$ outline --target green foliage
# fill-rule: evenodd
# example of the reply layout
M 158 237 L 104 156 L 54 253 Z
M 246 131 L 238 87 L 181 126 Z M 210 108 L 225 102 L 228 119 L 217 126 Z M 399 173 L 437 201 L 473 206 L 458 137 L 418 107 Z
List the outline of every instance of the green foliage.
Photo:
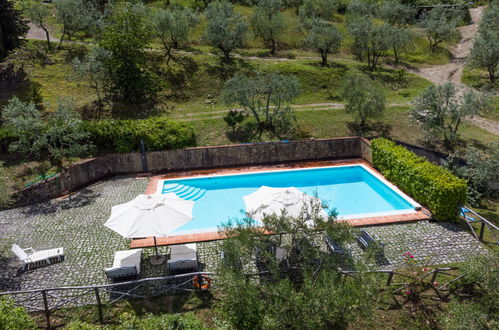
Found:
M 197 22 L 197 18 L 193 11 L 188 8 L 174 8 L 169 10 L 160 9 L 153 14 L 152 20 L 156 33 L 156 35 L 161 41 L 165 50 L 167 58 L 167 65 L 171 58 L 172 50 L 180 47 L 188 41 L 190 34 L 196 26 Z
M 247 23 L 243 20 L 242 16 L 234 11 L 233 5 L 227 2 L 221 2 L 217 1 L 209 4 L 206 10 L 206 17 L 208 21 L 208 24 L 203 35 L 203 40 L 210 45 L 217 48 L 222 51 L 226 59 L 229 59 L 231 51 L 242 46 L 244 41 L 244 37 L 247 29 Z
M 411 45 L 413 40 L 413 36 L 410 30 L 406 28 L 400 27 L 393 27 L 388 31 L 389 33 L 388 40 L 389 46 L 392 50 L 394 54 L 394 59 L 397 64 L 399 62 L 400 54 L 406 50 Z
M 401 3 L 397 1 L 387 1 L 380 4 L 378 11 L 377 16 L 389 24 L 393 26 L 399 26 L 397 27 L 405 26 L 413 21 L 416 15 L 416 8 L 412 6 Z
M 291 102 L 299 93 L 299 85 L 298 81 L 295 77 L 274 73 L 264 73 L 258 72 L 255 77 L 251 77 L 238 73 L 232 78 L 225 83 L 221 96 L 224 103 L 228 105 L 236 104 L 243 107 L 245 112 L 252 115 L 258 126 L 258 138 L 260 138 L 264 130 L 267 130 L 278 135 L 286 134 L 292 129 L 293 119 L 292 109 L 284 104 Z
M 316 20 L 314 19 L 330 20 L 335 13 L 340 3 L 336 0 L 304 0 L 299 10 L 299 16 L 301 21 L 309 19 Z
M 243 112 L 236 110 L 230 110 L 223 118 L 227 125 L 232 128 L 233 133 L 234 132 L 236 127 L 242 123 L 246 118 L 246 116 Z
M 7 56 L 8 52 L 19 46 L 20 42 L 20 37 L 24 37 L 28 30 L 27 22 L 22 18 L 20 11 L 16 10 L 12 1 L 8 0 L 0 0 L 0 61 Z
M 106 20 L 105 27 L 99 46 L 108 51 L 110 55 L 105 63 L 109 77 L 110 84 L 108 94 L 113 96 L 114 101 L 122 101 L 132 104 L 143 104 L 154 100 L 160 88 L 160 84 L 156 75 L 149 70 L 146 49 L 152 39 L 153 34 L 149 22 L 146 8 L 143 4 L 126 2 L 117 2 L 112 5 L 111 14 Z
M 379 58 L 387 52 L 393 44 L 390 41 L 392 30 L 393 28 L 387 24 L 377 25 L 370 19 L 367 17 L 363 17 L 352 20 L 348 23 L 348 31 L 353 40 L 352 48 L 352 52 L 356 55 L 359 60 L 367 60 L 368 68 L 370 70 L 375 70 L 378 64 Z
M 472 302 L 459 302 L 454 300 L 449 303 L 447 314 L 446 312 L 441 319 L 442 328 L 450 330 L 463 329 L 477 330 L 486 329 L 486 322 L 487 316 L 483 309 L 479 304 Z
M 376 306 L 375 299 L 376 286 L 371 275 L 366 273 L 361 273 L 351 277 L 343 277 L 337 270 L 339 266 L 352 261 L 348 255 L 341 260 L 321 251 L 315 244 L 320 237 L 315 229 L 321 229 L 335 233 L 338 225 L 333 218 L 323 219 L 313 210 L 296 217 L 271 215 L 264 218 L 262 223 L 256 224 L 248 218 L 233 223 L 229 223 L 222 229 L 229 237 L 221 243 L 225 258 L 216 272 L 220 275 L 217 282 L 222 294 L 215 304 L 215 310 L 222 327 L 238 329 L 345 329 L 351 321 L 370 315 Z M 258 271 L 262 272 L 259 279 L 248 279 L 245 274 L 252 271 L 244 266 L 256 258 Z M 343 238 L 339 243 L 352 240 L 351 231 L 342 228 Z M 283 233 L 275 236 L 262 235 L 262 232 Z M 277 249 L 283 252 L 281 256 L 276 256 Z M 359 270 L 363 266 L 357 265 Z M 347 226 L 341 223 L 340 227 Z
M 12 194 L 12 190 L 10 186 L 10 179 L 9 179 L 5 170 L 3 166 L 3 162 L 0 161 L 0 209 L 9 207 L 13 201 Z
M 490 82 L 494 84 L 496 72 L 499 66 L 499 27 L 497 23 L 499 20 L 499 3 L 496 1 L 492 1 L 484 13 L 479 25 L 478 36 L 476 37 L 468 59 L 469 63 L 472 68 L 482 68 L 488 71 Z
M 13 302 L 9 299 L 1 298 L 0 301 L 0 329 L 21 330 L 36 329 L 35 323 L 24 309 L 20 307 L 15 307 Z
M 151 151 L 156 150 L 175 149 L 195 146 L 195 138 L 194 131 L 191 125 L 172 121 L 165 118 L 151 118 L 143 120 L 106 120 L 87 122 L 85 124 L 85 128 L 90 134 L 90 139 L 100 152 L 133 152 L 139 150 L 140 140 L 143 139 L 147 150 Z
M 95 90 L 98 103 L 101 103 L 103 95 L 104 95 L 110 90 L 106 63 L 110 60 L 111 55 L 108 51 L 100 47 L 95 47 L 82 59 L 76 57 L 72 62 L 72 67 L 74 79 L 80 83 L 82 81 L 86 81 L 91 88 Z
M 367 125 L 369 120 L 381 118 L 385 109 L 385 97 L 382 91 L 366 76 L 359 73 L 355 72 L 348 74 L 344 81 L 343 90 L 343 97 L 347 103 L 345 107 L 346 112 L 350 113 L 358 121 L 361 131 L 365 131 Z
M 470 205 L 475 206 L 479 206 L 481 200 L 485 197 L 491 197 L 498 190 L 494 188 L 494 183 L 499 180 L 499 144 L 495 144 L 487 154 L 486 154 L 475 148 L 469 148 L 466 153 L 465 158 L 466 164 L 459 164 L 455 153 L 449 156 L 442 165 L 452 170 L 451 171 L 456 175 L 466 180 L 468 184 L 468 196 L 467 200 Z
M 459 36 L 459 32 L 456 29 L 462 18 L 462 12 L 455 10 L 437 6 L 424 15 L 423 19 L 420 21 L 419 25 L 423 30 L 428 39 L 431 50 L 435 52 L 437 45 L 445 41 L 449 41 Z
M 41 112 L 35 107 L 33 103 L 24 103 L 14 97 L 3 110 L 3 118 L 5 125 L 11 129 L 13 133 L 17 136 L 17 140 L 10 144 L 9 150 L 25 156 L 48 157 L 51 163 L 56 166 L 61 170 L 63 166 L 63 159 L 85 155 L 91 149 L 91 145 L 84 142 L 88 137 L 88 133 L 83 128 L 82 122 L 75 110 L 74 100 L 68 99 L 59 99 L 58 105 L 55 111 L 49 114 L 46 118 L 42 118 Z
M 47 49 L 51 51 L 50 36 L 48 29 L 48 21 L 51 14 L 49 7 L 42 2 L 37 0 L 27 0 L 23 5 L 23 10 L 25 14 L 30 21 L 45 32 L 46 36 L 47 45 Z
M 395 184 L 406 193 L 410 195 L 432 212 L 435 219 L 444 221 L 455 220 L 459 209 L 466 201 L 466 195 L 467 187 L 465 181 L 456 177 L 448 170 L 443 167 L 433 164 L 389 140 L 382 138 L 371 140 L 372 160 L 373 164 L 387 179 Z
M 309 32 L 305 38 L 304 43 L 305 47 L 318 51 L 320 55 L 322 60 L 321 65 L 323 66 L 327 65 L 328 54 L 332 53 L 334 54 L 338 52 L 340 48 L 342 37 L 341 33 L 335 28 L 335 26 L 317 19 L 312 25 L 312 27 Z
M 415 100 L 411 109 L 410 116 L 418 124 L 425 134 L 426 138 L 428 142 L 435 142 L 438 138 L 443 137 L 445 148 L 452 149 L 457 142 L 460 125 L 465 117 L 471 118 L 486 110 L 489 106 L 489 101 L 485 96 L 471 91 L 466 93 L 461 97 L 457 95 L 455 87 L 453 83 L 448 83 L 438 86 L 432 85 L 422 92 Z
M 97 9 L 92 5 L 94 4 L 81 0 L 55 0 L 56 18 L 59 23 L 62 24 L 62 33 L 58 47 L 60 48 L 63 40 L 67 36 L 67 40 L 71 40 L 75 35 L 77 33 L 81 31 L 89 32 L 93 30 L 95 26 L 99 25 L 100 19 L 100 15 Z
M 276 51 L 278 37 L 286 27 L 286 23 L 283 15 L 281 12 L 283 5 L 281 0 L 261 0 L 255 9 L 251 18 L 251 25 L 256 36 L 262 38 L 264 42 L 270 46 L 270 51 L 272 55 L 275 55 Z

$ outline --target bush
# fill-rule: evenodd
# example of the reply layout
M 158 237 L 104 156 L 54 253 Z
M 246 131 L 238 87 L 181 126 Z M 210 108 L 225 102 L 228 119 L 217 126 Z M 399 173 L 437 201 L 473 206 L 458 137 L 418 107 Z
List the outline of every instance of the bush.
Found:
M 10 147 L 8 146 L 18 138 L 11 129 L 6 128 L 4 127 L 0 127 L 0 153 L 7 154 Z
M 182 148 L 195 146 L 195 136 L 193 127 L 189 124 L 176 122 L 163 118 L 151 118 L 143 120 L 106 120 L 86 122 L 85 127 L 90 134 L 91 141 L 97 148 L 101 152 L 118 152 L 122 153 L 129 152 L 138 151 L 140 147 L 140 140 L 143 139 L 147 151 Z
M 387 139 L 379 138 L 371 141 L 372 159 L 373 165 L 389 180 L 429 209 L 437 220 L 451 220 L 455 219 L 459 209 L 466 201 L 467 186 L 465 181 L 456 177 L 448 170 L 440 166 L 433 164 L 402 147 Z
M 2 298 L 0 301 L 0 329 L 19 330 L 36 329 L 35 323 L 30 317 L 23 307 L 15 307 L 12 301 Z

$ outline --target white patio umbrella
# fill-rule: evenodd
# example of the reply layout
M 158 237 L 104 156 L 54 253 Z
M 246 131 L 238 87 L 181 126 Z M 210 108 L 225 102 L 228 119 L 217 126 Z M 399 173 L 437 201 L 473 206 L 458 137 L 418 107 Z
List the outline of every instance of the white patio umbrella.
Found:
M 251 215 L 253 219 L 261 221 L 265 216 L 271 214 L 282 215 L 282 210 L 286 210 L 286 214 L 293 217 L 299 216 L 302 210 L 305 210 L 311 212 L 313 206 L 322 205 L 321 200 L 317 198 L 304 193 L 294 187 L 280 188 L 275 188 L 266 186 L 262 186 L 256 191 L 243 197 L 245 204 L 247 213 Z M 322 218 L 328 217 L 326 213 L 321 207 L 319 214 Z
M 126 238 L 154 237 L 154 244 L 156 247 L 156 237 L 166 235 L 185 224 L 193 218 L 192 211 L 194 205 L 194 201 L 183 200 L 172 193 L 161 195 L 139 195 L 134 199 L 126 203 L 118 205 L 112 207 L 111 216 L 104 225 Z

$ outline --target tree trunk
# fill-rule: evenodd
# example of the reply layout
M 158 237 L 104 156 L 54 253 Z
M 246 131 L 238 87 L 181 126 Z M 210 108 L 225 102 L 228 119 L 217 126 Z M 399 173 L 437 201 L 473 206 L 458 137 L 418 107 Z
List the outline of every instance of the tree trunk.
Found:
M 57 49 L 60 49 L 65 35 L 66 35 L 66 33 L 63 29 L 63 32 L 61 36 L 60 41 L 58 45 Z
M 272 56 L 276 55 L 276 43 L 275 39 L 272 39 L 271 44 L 271 55 L 274 55 Z
M 323 67 L 327 65 L 327 53 L 321 52 L 321 60 L 322 58 L 321 66 L 323 66 Z
M 491 83 L 494 84 L 495 82 L 495 72 L 494 67 L 488 67 L 489 78 Z
M 395 46 L 394 48 L 393 46 L 394 56 L 395 63 L 398 63 L 399 61 L 399 55 L 397 50 Z
M 51 47 L 50 40 L 50 36 L 48 30 L 43 26 L 41 26 L 41 27 L 44 31 L 46 35 L 47 41 L 47 45 L 49 52 L 52 48 Z

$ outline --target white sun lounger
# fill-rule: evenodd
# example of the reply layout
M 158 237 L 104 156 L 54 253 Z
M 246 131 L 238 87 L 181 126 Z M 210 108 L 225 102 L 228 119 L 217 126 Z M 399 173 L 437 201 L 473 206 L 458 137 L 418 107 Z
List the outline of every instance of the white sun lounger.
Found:
M 46 250 L 36 251 L 32 248 L 23 249 L 16 244 L 13 244 L 11 249 L 14 254 L 23 262 L 23 269 L 28 269 L 45 264 L 51 264 L 51 261 L 62 261 L 64 258 L 64 252 L 62 247 L 60 248 Z
M 192 244 L 178 245 L 174 245 L 170 247 L 170 258 L 167 263 L 170 271 L 173 272 L 182 272 L 191 270 L 196 271 L 198 264 L 197 254 L 196 243 L 190 243 Z
M 114 257 L 113 266 L 104 270 L 109 280 L 114 282 L 119 281 L 134 279 L 138 279 L 140 272 L 140 268 L 142 249 L 137 249 L 133 250 L 125 250 L 116 252 Z

